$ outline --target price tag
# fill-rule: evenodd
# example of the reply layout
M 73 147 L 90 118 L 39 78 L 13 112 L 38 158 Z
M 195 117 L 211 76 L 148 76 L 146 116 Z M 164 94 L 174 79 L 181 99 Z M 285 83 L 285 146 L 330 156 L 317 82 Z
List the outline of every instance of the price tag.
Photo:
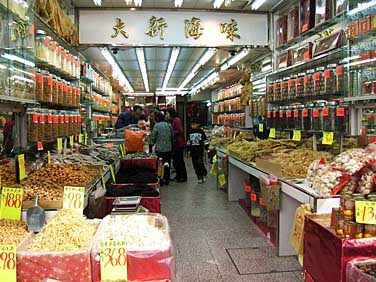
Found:
M 100 253 L 101 281 L 128 281 L 127 272 L 127 262 L 126 245 L 125 241 L 100 241 Z
M 264 132 L 264 124 L 263 123 L 259 123 L 259 132 Z
M 276 138 L 276 129 L 274 128 L 270 128 L 269 138 Z
M 105 179 L 103 173 L 101 177 L 102 185 L 103 189 L 106 190 L 106 184 Z
M 74 135 L 71 135 L 70 138 L 70 146 L 73 147 L 74 143 Z
M 79 133 L 81 134 L 78 134 L 78 141 L 79 143 L 83 143 L 83 134 Z
M 244 185 L 244 191 L 247 192 L 251 192 L 251 190 L 252 190 L 250 185 Z
M 301 141 L 301 131 L 299 130 L 294 130 L 293 132 L 293 136 L 292 140 L 295 141 Z
M 236 131 L 234 131 L 233 134 L 233 140 L 235 140 L 236 136 Z
M 23 189 L 21 188 L 15 188 L 3 187 L 1 197 L 1 218 L 6 219 L 20 220 L 21 216 L 21 212 L 23 195 Z
M 84 145 L 87 145 L 88 143 L 88 135 L 85 131 L 84 136 Z
M 63 208 L 70 209 L 75 209 L 81 212 L 83 212 L 84 206 L 84 197 L 85 187 L 64 186 L 63 201 Z
M 119 147 L 120 147 L 120 151 L 122 156 L 122 158 L 124 158 L 126 154 L 125 149 L 125 148 L 124 144 L 120 144 Z
M 113 182 L 114 183 L 116 183 L 115 173 L 113 168 L 111 164 L 109 167 Z
M 334 137 L 334 133 L 332 132 L 323 132 L 323 135 L 322 144 L 327 145 L 332 145 Z
M 259 203 L 261 206 L 265 206 L 265 205 L 264 201 L 262 197 L 259 198 Z
M 0 245 L 0 281 L 12 282 L 16 282 L 17 279 L 16 274 L 16 245 Z
M 355 202 L 356 216 L 356 222 L 358 223 L 371 224 L 376 224 L 376 202 L 364 201 L 357 201 Z
M 19 173 L 19 177 L 20 181 L 24 179 L 26 175 L 25 164 L 25 159 L 23 154 L 19 154 L 21 155 L 17 155 L 18 161 Z
M 218 177 L 219 186 L 221 187 L 225 185 L 226 181 L 225 176 L 224 174 L 220 174 Z
M 251 193 L 250 196 L 250 198 L 252 202 L 256 202 L 257 198 L 257 195 L 255 193 Z
M 47 156 L 48 164 L 51 164 L 51 155 L 49 150 L 47 153 Z
M 63 142 L 62 138 L 57 138 L 57 149 L 60 153 L 62 151 L 63 147 Z
M 43 145 L 42 141 L 38 141 L 37 144 L 37 150 L 39 151 L 43 151 Z

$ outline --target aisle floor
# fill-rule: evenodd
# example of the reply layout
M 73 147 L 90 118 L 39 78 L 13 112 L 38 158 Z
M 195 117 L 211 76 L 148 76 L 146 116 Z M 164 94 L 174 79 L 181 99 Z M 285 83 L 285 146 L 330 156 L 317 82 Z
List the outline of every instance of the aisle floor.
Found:
M 301 268 L 295 257 L 276 257 L 274 248 L 267 239 L 236 202 L 228 202 L 226 193 L 216 189 L 215 178 L 209 176 L 206 184 L 198 184 L 190 160 L 186 160 L 188 172 L 188 182 L 184 183 L 171 182 L 169 186 L 161 186 L 161 197 L 162 213 L 168 217 L 176 249 L 177 261 L 177 282 L 184 282 L 296 282 L 300 282 L 304 280 L 301 273 Z

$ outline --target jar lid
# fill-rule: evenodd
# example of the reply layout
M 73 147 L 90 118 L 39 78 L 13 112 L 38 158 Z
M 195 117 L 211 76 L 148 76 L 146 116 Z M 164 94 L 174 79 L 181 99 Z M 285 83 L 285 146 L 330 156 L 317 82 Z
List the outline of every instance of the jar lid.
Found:
M 37 30 L 36 33 L 36 35 L 46 35 L 46 31 L 42 30 Z
M 319 71 L 324 71 L 325 69 L 325 67 L 317 67 L 316 70 Z
M 301 73 L 299 73 L 298 76 L 305 76 L 307 74 L 303 72 Z
M 297 77 L 297 75 L 292 75 L 291 77 L 292 79 L 296 79 Z
M 337 101 L 332 101 L 328 102 L 328 105 L 335 106 L 338 104 Z
M 337 64 L 330 64 L 326 67 L 331 68 L 336 68 Z
M 309 103 L 305 105 L 307 106 L 305 107 L 309 107 L 313 108 L 314 107 L 314 103 Z
M 309 69 L 311 70 L 307 70 L 307 74 L 312 74 L 316 71 L 313 69 Z
M 284 77 L 283 80 L 289 80 L 291 78 L 289 77 Z

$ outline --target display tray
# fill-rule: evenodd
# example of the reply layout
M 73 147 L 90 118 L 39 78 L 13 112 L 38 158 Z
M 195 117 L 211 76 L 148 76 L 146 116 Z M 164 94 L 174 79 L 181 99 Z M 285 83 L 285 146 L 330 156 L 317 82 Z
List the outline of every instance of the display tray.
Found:
M 141 197 L 140 205 L 141 205 L 153 213 L 161 213 L 161 205 L 160 196 L 155 196 L 157 197 Z M 105 213 L 106 215 L 111 214 L 112 211 L 115 207 L 113 203 L 116 198 L 114 197 L 105 197 L 105 202 L 104 207 Z

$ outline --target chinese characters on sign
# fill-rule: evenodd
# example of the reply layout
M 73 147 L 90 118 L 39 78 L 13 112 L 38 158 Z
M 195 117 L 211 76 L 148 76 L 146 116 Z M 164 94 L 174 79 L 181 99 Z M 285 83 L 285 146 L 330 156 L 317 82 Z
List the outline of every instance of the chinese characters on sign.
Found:
M 231 39 L 229 40 L 234 41 L 234 38 L 240 39 L 240 35 L 235 32 L 238 31 L 237 22 L 233 19 L 232 18 L 230 23 L 221 23 L 220 25 L 220 29 L 221 33 L 227 33 L 227 34 L 226 38 Z
M 112 35 L 111 36 L 112 38 L 116 38 L 119 34 L 120 33 L 126 38 L 130 37 L 129 36 L 127 32 L 123 30 L 125 28 L 125 24 L 120 18 L 116 18 L 116 23 L 113 29 L 116 32 Z
M 145 33 L 148 35 L 152 37 L 154 37 L 158 35 L 159 34 L 160 39 L 163 40 L 164 40 L 165 34 L 165 28 L 168 27 L 168 26 L 164 18 L 162 18 L 162 17 L 158 19 L 154 16 L 152 16 L 149 21 L 149 30 Z
M 148 36 L 153 37 L 159 36 L 161 40 L 165 40 L 165 31 L 168 26 L 166 20 L 162 17 L 158 18 L 153 15 L 149 20 L 149 26 L 147 31 L 145 32 Z M 203 34 L 204 27 L 202 25 L 200 18 L 196 17 L 192 17 L 191 19 L 185 19 L 185 38 L 192 38 L 196 40 L 200 38 Z M 240 39 L 240 35 L 236 33 L 239 29 L 238 28 L 238 24 L 235 19 L 231 19 L 230 23 L 219 23 L 220 33 L 226 33 L 226 38 L 232 41 L 234 41 L 235 38 Z M 126 25 L 124 21 L 120 18 L 116 18 L 115 22 L 115 26 L 113 28 L 114 32 L 111 36 L 111 38 L 117 38 L 120 32 L 125 38 L 129 38 L 128 32 L 124 30 Z

